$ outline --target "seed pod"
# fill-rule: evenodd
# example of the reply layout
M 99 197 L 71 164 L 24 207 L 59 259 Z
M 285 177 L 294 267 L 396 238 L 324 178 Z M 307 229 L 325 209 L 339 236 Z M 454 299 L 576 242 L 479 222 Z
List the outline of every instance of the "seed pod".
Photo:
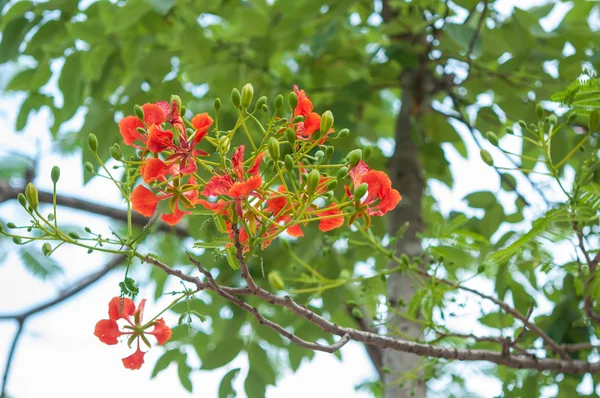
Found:
M 267 98 L 266 96 L 261 96 L 257 101 L 255 105 L 255 112 L 260 109 L 261 110 L 263 110 L 263 107 L 266 106 Z M 268 111 L 268 106 L 267 108 L 267 113 Z
M 140 106 L 136 104 L 134 107 L 134 113 L 136 116 L 138 118 L 143 121 L 144 119 L 144 111 L 141 106 Z
M 297 105 L 298 101 L 298 100 L 297 96 L 295 92 L 290 92 L 288 96 L 288 100 L 291 110 L 294 111 Z
M 290 154 L 286 154 L 284 159 L 284 163 L 286 170 L 291 171 L 293 170 L 293 159 L 291 155 Z
M 85 162 L 84 165 L 84 169 L 89 172 L 92 173 L 94 172 L 94 168 L 92 164 L 89 162 Z
M 221 102 L 220 98 L 216 98 L 214 102 L 214 108 L 217 113 L 220 110 L 221 106 Z
M 31 207 L 31 208 L 35 209 L 39 206 L 38 192 L 37 188 L 30 181 L 26 187 L 25 191 L 25 195 L 28 202 Z
M 249 83 L 245 85 L 244 85 L 242 89 L 241 96 L 241 100 L 242 106 L 243 108 L 247 108 L 250 104 L 253 97 L 254 91 L 253 86 Z
M 280 146 L 279 142 L 275 137 L 271 137 L 268 142 L 268 148 L 269 156 L 276 162 L 279 158 L 280 154 Z
M 490 166 L 493 166 L 493 159 L 490 153 L 487 151 L 483 149 L 481 149 L 480 154 L 481 157 L 484 162 Z
M 117 145 L 119 144 L 114 144 L 114 145 L 110 147 L 109 151 L 111 155 L 112 158 L 118 161 L 120 161 L 122 158 L 122 153 L 120 147 Z
M 356 187 L 354 192 L 355 198 L 359 199 L 363 197 L 367 192 L 368 188 L 368 184 L 367 183 L 363 183 Z
M 496 134 L 490 131 L 489 130 L 486 134 L 486 137 L 487 139 L 492 145 L 497 146 L 498 146 L 499 140 Z
M 51 247 L 50 243 L 47 242 L 43 244 L 42 248 L 42 252 L 45 256 L 49 256 L 50 255 L 52 251 L 52 247 Z
M 241 101 L 241 95 L 238 89 L 236 88 L 234 88 L 231 93 L 231 100 L 236 109 L 239 108 Z
M 98 140 L 96 136 L 92 133 L 91 132 L 88 136 L 88 145 L 89 147 L 94 153 L 97 152 L 98 146 Z
M 321 118 L 320 131 L 322 135 L 324 135 L 328 134 L 333 125 L 334 121 L 334 118 L 332 113 L 329 109 L 322 114 Z
M 349 129 L 345 128 L 341 130 L 340 130 L 337 135 L 336 138 L 344 138 L 348 136 L 349 134 Z
M 276 271 L 270 271 L 268 275 L 268 280 L 270 284 L 274 289 L 279 290 L 284 289 L 285 285 L 283 280 L 280 274 Z
M 360 149 L 356 149 L 350 152 L 349 152 L 346 158 L 348 162 L 348 167 L 351 168 L 355 167 L 362 158 L 362 150 Z
M 276 113 L 277 113 L 281 107 L 283 103 L 283 97 L 280 93 L 279 95 L 277 95 L 274 101 L 275 114 Z
M 285 132 L 286 136 L 286 138 L 290 144 L 290 145 L 294 146 L 296 139 L 296 135 L 294 131 L 290 128 L 287 128 Z
M 525 121 L 521 120 L 519 120 L 518 123 L 522 130 L 524 131 L 528 129 L 528 128 Z
M 339 169 L 336 174 L 336 178 L 337 180 L 341 180 L 347 177 L 348 173 L 348 168 L 344 166 Z
M 170 102 L 172 105 L 174 101 L 177 105 L 177 109 L 180 110 L 182 109 L 182 103 L 181 99 L 178 95 L 173 94 L 170 98 Z
M 58 182 L 58 181 L 60 177 L 60 168 L 57 166 L 53 166 L 53 167 L 51 171 L 51 179 L 54 185 L 55 184 Z
M 27 205 L 25 195 L 22 193 L 18 193 L 17 198 L 20 205 L 26 208 Z
M 320 179 L 320 174 L 318 170 L 317 169 L 313 169 L 308 175 L 307 182 L 307 192 L 309 196 L 309 197 L 313 195 L 319 183 Z
M 536 114 L 538 119 L 540 120 L 543 118 L 544 114 L 544 109 L 542 105 L 538 103 L 536 106 Z

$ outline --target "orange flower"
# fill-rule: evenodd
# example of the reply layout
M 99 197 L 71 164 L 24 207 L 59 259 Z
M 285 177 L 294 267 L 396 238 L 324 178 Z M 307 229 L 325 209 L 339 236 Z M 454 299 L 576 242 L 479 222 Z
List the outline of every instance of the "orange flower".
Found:
M 160 195 L 156 195 L 147 188 L 141 185 L 136 187 L 133 191 L 131 197 L 132 206 L 135 211 L 147 217 L 151 217 L 155 211 L 159 201 L 171 198 L 171 214 L 162 214 L 161 218 L 164 222 L 170 225 L 176 225 L 184 215 L 191 213 L 180 210 L 179 205 L 180 199 L 186 207 L 191 207 L 197 202 L 198 196 L 197 189 L 193 188 L 197 183 L 194 177 L 189 177 L 187 183 L 184 187 L 178 188 L 170 184 L 166 184 L 166 191 L 169 193 L 164 193 Z
M 319 229 L 323 232 L 327 232 L 340 227 L 344 224 L 344 217 L 343 212 L 337 209 L 334 204 L 323 210 L 316 213 L 320 216 L 339 216 L 321 219 L 319 223 Z
M 391 187 L 391 182 L 388 176 L 384 172 L 376 170 L 371 170 L 367 164 L 361 160 L 349 173 L 355 187 L 363 183 L 368 184 L 368 193 L 367 197 L 361 204 L 368 206 L 368 215 L 381 216 L 394 209 L 402 198 L 399 192 Z M 353 197 L 349 189 L 346 185 L 346 191 L 349 197 Z
M 158 203 L 161 199 L 145 187 L 140 185 L 136 187 L 133 191 L 131 195 L 131 200 L 133 208 L 135 211 L 147 217 L 151 217 L 154 213 Z
M 310 99 L 303 90 L 299 90 L 296 84 L 293 89 L 296 94 L 298 102 L 294 111 L 294 116 L 304 116 L 304 121 L 297 124 L 296 129 L 296 135 L 300 138 L 306 139 L 311 137 L 312 134 L 320 128 L 321 116 L 313 111 L 313 105 Z

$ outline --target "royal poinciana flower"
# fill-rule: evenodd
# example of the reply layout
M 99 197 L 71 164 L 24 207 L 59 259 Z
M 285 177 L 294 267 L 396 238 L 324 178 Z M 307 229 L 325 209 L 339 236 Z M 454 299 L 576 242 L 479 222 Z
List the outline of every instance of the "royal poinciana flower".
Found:
M 145 303 L 145 299 L 141 301 L 137 309 L 131 299 L 115 297 L 109 302 L 109 319 L 105 319 L 98 321 L 95 327 L 94 335 L 100 339 L 100 341 L 108 345 L 114 345 L 118 343 L 118 338 L 122 336 L 128 336 L 128 344 L 130 348 L 134 340 L 136 343 L 136 351 L 131 355 L 122 359 L 124 367 L 133 370 L 140 369 L 144 361 L 145 352 L 141 351 L 140 344 L 141 339 L 150 349 L 151 345 L 147 336 L 152 334 L 159 345 L 165 344 L 170 338 L 172 334 L 171 329 L 167 326 L 162 318 L 143 324 L 143 314 Z M 124 320 L 125 324 L 121 330 L 117 321 Z
M 135 211 L 147 217 L 151 217 L 154 213 L 159 202 L 170 198 L 170 206 L 171 213 L 161 215 L 161 219 L 169 225 L 176 225 L 185 214 L 191 214 L 191 212 L 183 211 L 179 208 L 180 200 L 186 208 L 192 208 L 197 202 L 198 198 L 197 183 L 195 178 L 190 176 L 185 185 L 179 186 L 180 180 L 174 180 L 173 183 L 166 183 L 163 193 L 155 194 L 149 189 L 142 185 L 137 186 L 133 191 L 131 197 L 132 206 Z
M 355 188 L 364 182 L 368 185 L 368 190 L 367 198 L 361 202 L 361 206 L 366 206 L 368 215 L 377 216 L 383 216 L 389 211 L 395 208 L 402 198 L 399 192 L 391 187 L 391 182 L 389 178 L 384 172 L 376 170 L 371 170 L 367 164 L 361 160 L 355 167 L 351 169 L 349 173 Z M 349 197 L 352 198 L 349 188 L 346 186 L 346 192 Z
M 299 90 L 297 84 L 294 88 L 298 101 L 296 107 L 295 107 L 293 116 L 304 116 L 304 121 L 297 124 L 296 129 L 296 135 L 300 138 L 306 139 L 310 138 L 315 131 L 319 130 L 320 126 L 321 118 L 319 114 L 313 112 L 313 105 L 311 100 L 306 94 L 304 90 Z
M 243 165 L 244 155 L 244 145 L 240 145 L 235 151 L 232 156 L 232 169 L 225 171 L 212 177 L 205 186 L 201 194 L 206 197 L 219 197 L 220 199 L 216 202 L 212 202 L 202 199 L 197 200 L 196 203 L 200 204 L 206 208 L 216 213 L 220 213 L 226 209 L 233 205 L 238 216 L 243 218 L 243 202 L 251 196 L 263 199 L 257 191 L 261 186 L 263 182 L 262 178 L 259 174 L 259 168 L 265 153 L 258 154 L 255 159 L 252 166 L 247 170 L 248 178 L 246 178 Z

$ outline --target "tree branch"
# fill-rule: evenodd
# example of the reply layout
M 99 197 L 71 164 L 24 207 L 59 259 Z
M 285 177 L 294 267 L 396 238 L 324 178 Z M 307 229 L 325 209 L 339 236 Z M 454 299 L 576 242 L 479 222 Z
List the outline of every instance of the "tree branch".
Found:
M 18 320 L 18 328 L 13 339 L 8 356 L 6 362 L 3 378 L 2 386 L 2 390 L 0 392 L 0 398 L 7 397 L 7 384 L 13 359 L 14 359 L 16 348 L 21 337 L 25 322 L 24 318 L 23 320 Z

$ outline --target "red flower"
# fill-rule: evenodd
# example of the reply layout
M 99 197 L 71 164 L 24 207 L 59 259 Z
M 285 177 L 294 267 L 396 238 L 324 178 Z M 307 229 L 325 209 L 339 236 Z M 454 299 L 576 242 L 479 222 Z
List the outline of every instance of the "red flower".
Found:
M 369 166 L 361 160 L 349 173 L 355 187 L 363 183 L 368 184 L 368 193 L 367 197 L 362 204 L 368 206 L 368 215 L 381 216 L 394 209 L 402 198 L 399 192 L 391 187 L 391 182 L 389 178 L 384 172 L 376 170 L 370 170 Z M 349 197 L 353 197 L 349 189 L 346 185 L 346 191 Z
M 313 112 L 313 105 L 309 97 L 305 94 L 304 90 L 299 90 L 296 84 L 294 88 L 298 101 L 293 116 L 304 116 L 304 121 L 297 124 L 296 133 L 297 137 L 306 139 L 310 137 L 315 131 L 319 130 L 321 118 L 319 114 Z
M 120 132 L 126 145 L 133 146 L 135 141 L 138 140 L 145 142 L 146 138 L 141 134 L 137 130 L 137 128 L 143 128 L 144 126 L 141 120 L 134 116 L 127 116 L 120 120 L 118 124 Z
M 146 103 L 141 107 L 144 112 L 144 121 L 148 126 L 155 125 L 160 125 L 167 120 L 166 114 L 162 108 L 158 104 Z
M 201 141 L 207 134 L 209 127 L 213 124 L 213 120 L 207 113 L 203 113 L 194 116 L 191 121 L 191 125 L 192 124 L 196 130 L 193 140 L 193 144 L 195 145 Z
M 145 183 L 149 184 L 154 181 L 164 181 L 167 174 L 172 173 L 171 168 L 160 159 L 158 158 L 150 158 L 145 160 L 144 164 L 140 167 L 140 172 Z
M 136 187 L 133 191 L 131 195 L 131 199 L 132 205 L 134 210 L 143 215 L 147 217 L 151 217 L 154 213 L 157 205 L 160 200 L 160 198 L 152 193 L 149 189 L 141 185 Z
M 137 350 L 130 356 L 122 359 L 124 367 L 132 370 L 139 369 L 144 362 L 144 357 L 145 353 L 140 350 L 140 339 L 142 339 L 149 345 L 147 338 L 143 335 L 153 335 L 156 339 L 159 345 L 165 344 L 170 338 L 172 334 L 171 329 L 167 326 L 162 318 L 143 324 L 143 312 L 145 304 L 145 299 L 141 301 L 137 311 L 132 300 L 125 298 L 114 297 L 109 303 L 109 319 L 100 320 L 96 325 L 94 334 L 104 343 L 110 345 L 118 344 L 117 338 L 123 335 L 130 335 L 129 344 L 135 339 L 137 342 Z M 117 321 L 121 319 L 125 320 L 129 324 L 123 331 L 119 330 Z M 148 331 L 149 327 L 153 327 L 152 331 Z M 131 319 L 132 314 L 134 319 Z
M 344 224 L 344 215 L 334 204 L 323 210 L 316 213 L 320 216 L 329 216 L 340 215 L 337 217 L 325 218 L 320 220 L 319 225 L 319 229 L 323 232 L 327 232 L 340 227 Z
M 167 149 L 175 150 L 176 148 L 173 142 L 173 133 L 170 131 L 162 130 L 160 126 L 156 125 L 151 125 L 148 131 L 146 146 L 150 152 L 159 153 Z

